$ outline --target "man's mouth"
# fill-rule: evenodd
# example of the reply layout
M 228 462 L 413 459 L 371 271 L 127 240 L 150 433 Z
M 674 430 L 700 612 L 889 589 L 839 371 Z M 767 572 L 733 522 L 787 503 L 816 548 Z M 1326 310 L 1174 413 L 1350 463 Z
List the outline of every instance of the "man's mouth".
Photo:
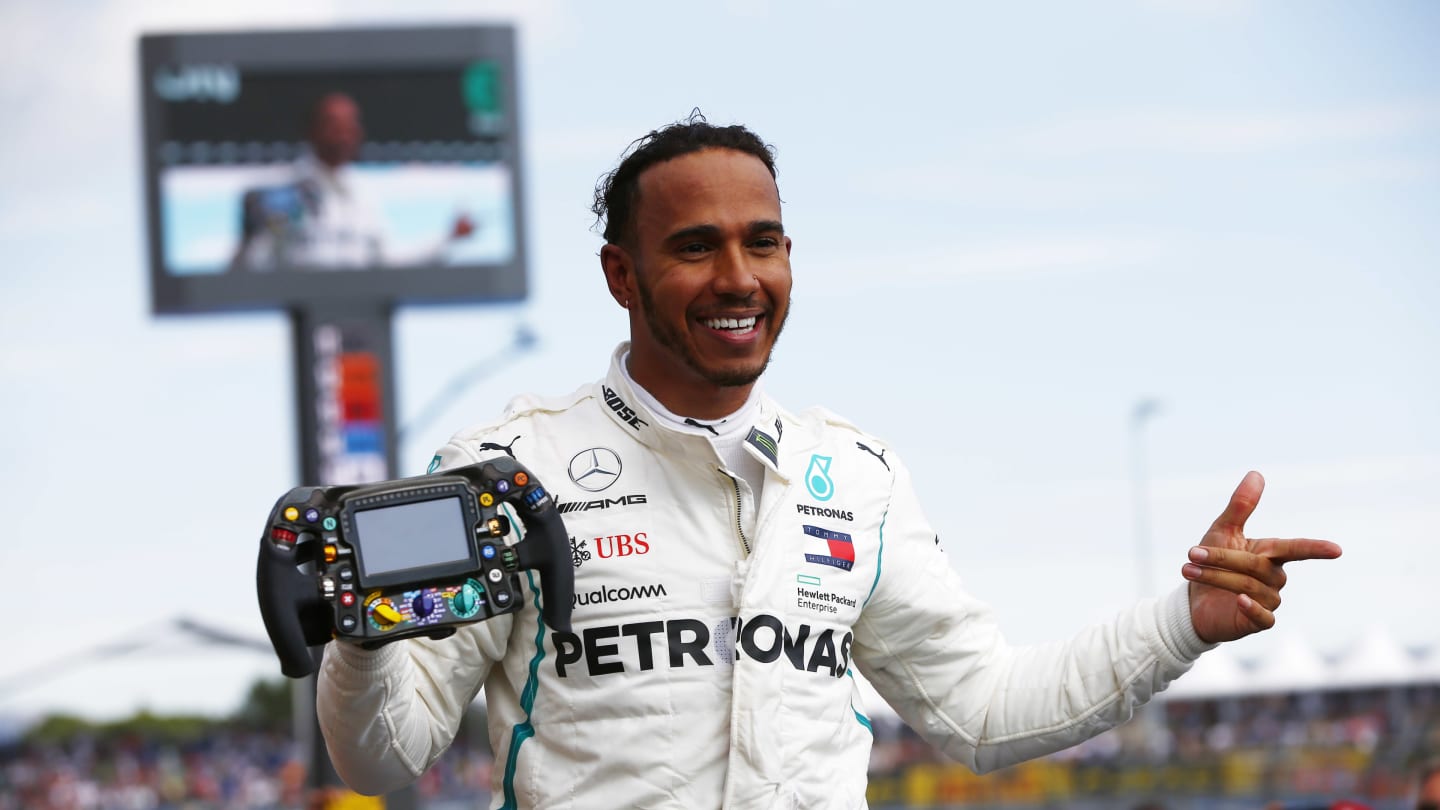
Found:
M 725 332 L 734 336 L 742 336 L 750 333 L 756 328 L 757 316 L 748 316 L 740 318 L 730 318 L 722 317 L 701 319 L 701 323 L 708 328 Z

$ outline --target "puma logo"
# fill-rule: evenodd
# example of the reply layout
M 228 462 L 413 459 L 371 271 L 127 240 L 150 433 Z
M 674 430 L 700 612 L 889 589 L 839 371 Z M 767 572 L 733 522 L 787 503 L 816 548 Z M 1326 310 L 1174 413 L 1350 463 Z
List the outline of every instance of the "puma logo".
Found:
M 873 455 L 884 465 L 887 470 L 890 470 L 888 463 L 884 458 L 884 454 L 886 451 L 882 449 L 878 454 L 872 449 L 866 445 L 860 442 L 856 442 L 857 447 Z
M 508 445 L 503 445 L 491 442 L 485 442 L 479 445 L 479 450 L 484 451 L 488 450 L 492 451 L 497 450 L 502 451 L 513 459 L 517 460 L 512 448 L 521 436 L 517 435 Z

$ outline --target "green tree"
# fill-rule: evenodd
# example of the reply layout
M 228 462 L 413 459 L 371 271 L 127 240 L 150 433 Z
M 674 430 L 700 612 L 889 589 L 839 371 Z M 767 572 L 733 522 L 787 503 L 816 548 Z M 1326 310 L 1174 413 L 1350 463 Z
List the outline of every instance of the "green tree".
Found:
M 236 724 L 248 730 L 290 734 L 293 727 L 293 711 L 292 694 L 294 681 L 285 678 L 256 680 L 251 686 L 240 708 L 231 718 Z

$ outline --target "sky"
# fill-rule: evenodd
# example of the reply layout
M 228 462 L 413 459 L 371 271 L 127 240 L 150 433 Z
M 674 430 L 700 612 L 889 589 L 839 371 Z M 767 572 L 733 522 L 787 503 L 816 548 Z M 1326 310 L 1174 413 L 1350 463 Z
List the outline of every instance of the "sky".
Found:
M 402 308 L 395 319 L 401 474 L 418 474 L 451 432 L 491 418 L 517 392 L 563 393 L 600 376 L 627 323 L 604 289 L 588 207 L 594 184 L 631 140 L 698 107 L 715 123 L 745 123 L 775 145 L 795 282 L 793 313 L 763 385 L 792 411 L 820 403 L 887 441 L 912 467 L 924 508 L 970 588 L 994 605 L 1011 642 L 1056 640 L 1178 583 L 1183 560 L 1248 469 L 1268 477 L 1250 536 L 1323 537 L 1345 546 L 1341 561 L 1294 564 L 1276 629 L 1230 646 L 1237 657 L 1256 660 L 1290 642 L 1332 655 L 1380 635 L 1414 648 L 1440 646 L 1440 317 L 1440 6 L 1427 2 L 1317 3 L 1175 0 L 1058 3 L 500 2 L 4 2 L 0 19 L 0 494 L 8 519 L 0 543 L 11 613 L 0 677 L 0 726 L 53 710 L 110 718 L 139 709 L 228 713 L 256 677 L 278 677 L 278 663 L 262 648 L 206 644 L 176 620 L 263 642 L 254 588 L 255 545 L 271 503 L 298 481 L 289 320 L 281 313 L 154 317 L 150 312 L 140 147 L 138 37 L 150 33 L 383 25 L 509 23 L 517 26 L 531 298 L 520 304 Z M 486 356 L 477 337 L 507 338 L 523 327 L 538 334 L 537 347 L 448 399 L 436 399 Z M 1137 531 L 1136 460 L 1141 460 L 1149 532 Z M 1158 409 L 1136 423 L 1136 405 L 1150 399 Z

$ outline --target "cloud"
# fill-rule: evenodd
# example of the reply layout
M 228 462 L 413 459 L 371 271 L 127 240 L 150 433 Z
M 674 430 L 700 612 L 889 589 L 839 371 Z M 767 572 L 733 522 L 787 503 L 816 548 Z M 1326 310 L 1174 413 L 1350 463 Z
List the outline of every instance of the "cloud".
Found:
M 13 188 L 9 194 L 0 195 L 0 241 L 21 240 L 73 239 L 81 235 L 94 236 L 93 223 L 113 223 L 120 219 L 132 230 L 139 229 L 138 208 L 119 210 L 110 202 L 117 196 L 97 187 L 87 194 L 80 194 L 69 188 L 40 187 L 27 189 L 25 193 L 17 194 Z
M 903 256 L 888 254 L 884 257 L 844 255 L 816 258 L 816 266 L 825 266 L 827 281 L 834 280 L 841 287 L 880 281 L 874 272 L 877 267 L 890 268 L 882 282 L 889 286 L 899 283 L 927 283 L 951 281 L 965 277 L 990 276 L 1027 276 L 1038 273 L 1104 271 L 1156 262 L 1169 251 L 1166 241 L 1155 236 L 1086 236 L 1052 235 L 974 245 L 955 246 Z
M 1221 112 L 1179 109 L 1138 110 L 1101 117 L 1075 119 L 1020 133 L 1009 140 L 1019 151 L 1049 157 L 1071 157 L 1107 152 L 1178 154 L 1183 155 L 1257 153 L 1308 146 L 1387 139 L 1435 132 L 1440 126 L 1440 104 L 1398 103 L 1336 110 L 1263 112 Z
M 390 0 L 369 0 L 341 6 L 344 17 L 369 21 L 409 25 L 455 23 L 478 24 L 515 24 L 523 46 L 535 47 L 537 52 L 565 45 L 584 35 L 572 4 L 559 0 L 431 0 L 427 2 L 394 3 Z
M 1188 16 L 1232 19 L 1249 16 L 1257 6 L 1254 0 L 1140 0 L 1140 6 L 1155 9 L 1159 11 Z
M 134 384 L 138 373 L 149 383 L 163 385 L 178 375 L 263 361 L 267 358 L 284 357 L 289 348 L 289 335 L 277 323 L 279 316 L 267 315 L 234 316 L 231 320 L 214 322 L 202 330 L 185 330 L 183 339 L 177 340 L 165 324 L 144 323 L 138 332 L 125 335 L 124 345 L 138 347 L 134 352 L 94 343 L 94 335 L 77 331 L 65 330 L 28 343 L 13 342 L 0 347 L 0 376 L 11 382 L 33 379 L 54 382 L 58 370 L 73 374 L 83 370 L 87 381 L 110 383 L 113 377 Z
M 1326 153 L 1304 157 L 1300 170 L 1304 178 L 1323 182 L 1414 183 L 1435 179 L 1440 163 L 1426 157 L 1383 154 L 1404 138 L 1432 138 L 1440 134 L 1440 102 L 1411 102 L 1331 109 L 1252 112 L 1187 109 L 1142 109 L 1057 121 L 1049 125 L 967 138 L 942 159 L 881 170 L 858 170 L 853 180 L 855 193 L 878 199 L 910 203 L 960 205 L 1042 211 L 1139 202 L 1165 192 L 1167 170 L 1142 172 L 1117 169 L 1105 158 L 1114 153 L 1129 158 L 1162 157 L 1175 169 L 1187 165 L 1173 158 L 1203 156 L 1224 158 L 1330 147 Z
M 1440 182 L 1440 160 L 1402 156 L 1346 156 L 1334 161 L 1318 162 L 1302 169 L 1299 173 L 1303 178 L 1323 182 L 1349 184 L 1353 183 L 1424 186 L 1431 189 Z
M 1134 177 L 1121 177 L 1113 173 L 1103 175 L 1065 176 L 1053 173 L 1042 173 L 1015 161 L 1004 173 L 988 167 L 969 165 L 941 165 L 911 166 L 862 174 L 855 179 L 856 193 L 872 199 L 902 200 L 907 202 L 979 205 L 989 209 L 1001 207 L 1029 210 L 1078 207 L 1143 199 L 1153 193 L 1151 182 Z
M 588 162 L 610 166 L 618 161 L 621 149 L 633 141 L 643 131 L 633 127 L 585 127 L 567 128 L 554 126 L 529 140 L 530 149 L 528 157 L 531 161 L 549 163 L 561 161 Z
M 1378 487 L 1425 480 L 1440 482 L 1440 456 L 1426 455 L 1386 455 L 1345 458 L 1316 463 L 1278 463 L 1271 465 L 1260 465 L 1268 481 L 1282 482 L 1285 489 L 1290 491 L 1319 490 L 1365 486 Z M 1212 472 L 1166 478 L 1155 483 L 1156 496 L 1179 498 L 1194 492 L 1219 487 L 1222 491 L 1227 484 L 1231 488 L 1238 484 L 1243 471 L 1225 473 Z
M 727 12 L 738 17 L 757 20 L 771 19 L 775 10 L 773 0 L 725 0 L 724 7 Z
M 1338 488 L 1370 487 L 1383 489 L 1402 484 L 1426 481 L 1440 482 L 1440 456 L 1415 454 L 1411 455 L 1379 455 L 1339 458 L 1315 463 L 1275 462 L 1259 461 L 1256 466 L 1266 477 L 1268 484 L 1279 485 L 1288 495 L 1303 492 L 1314 494 Z M 1229 470 L 1205 470 L 1153 477 L 1147 489 L 1157 501 L 1179 502 L 1198 497 L 1216 499 L 1216 510 L 1223 505 L 1223 498 L 1239 484 L 1246 470 L 1238 468 Z M 1073 481 L 1058 481 L 1053 484 L 1053 496 L 1087 501 L 1109 496 L 1128 495 L 1132 483 L 1126 478 L 1093 478 Z

